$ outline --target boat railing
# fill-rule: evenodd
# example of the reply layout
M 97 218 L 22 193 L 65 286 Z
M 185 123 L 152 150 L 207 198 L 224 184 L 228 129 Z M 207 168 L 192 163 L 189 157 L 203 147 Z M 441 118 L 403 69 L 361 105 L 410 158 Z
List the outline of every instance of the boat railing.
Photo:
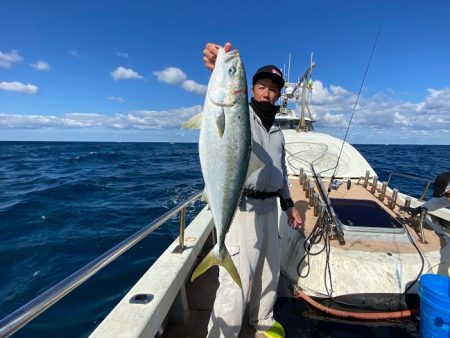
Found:
M 423 181 L 427 182 L 423 191 L 421 195 L 418 200 L 421 201 L 423 200 L 426 195 L 433 180 L 428 179 L 423 177 L 406 174 L 395 172 L 391 172 L 388 178 L 386 186 L 387 185 L 388 187 L 392 177 L 393 176 L 397 176 L 414 179 L 414 180 Z
M 52 287 L 4 318 L 0 322 L 0 337 L 8 337 L 24 326 L 76 288 L 98 272 L 150 234 L 178 213 L 180 226 L 179 251 L 183 252 L 185 218 L 186 212 L 186 207 L 200 197 L 202 193 L 198 192 L 161 216 L 109 250 Z

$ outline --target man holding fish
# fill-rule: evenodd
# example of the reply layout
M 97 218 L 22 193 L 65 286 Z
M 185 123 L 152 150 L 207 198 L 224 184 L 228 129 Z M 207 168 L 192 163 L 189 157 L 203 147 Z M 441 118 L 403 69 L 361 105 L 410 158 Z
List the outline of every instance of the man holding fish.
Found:
M 273 318 L 273 313 L 280 270 L 280 260 L 278 231 L 277 198 L 279 196 L 282 209 L 286 211 L 289 226 L 295 229 L 301 228 L 302 222 L 290 196 L 285 161 L 284 136 L 274 117 L 279 108 L 274 105 L 284 85 L 284 81 L 281 71 L 273 65 L 261 67 L 253 77 L 251 104 L 243 104 L 239 114 L 227 111 L 240 100 L 238 96 L 247 90 L 246 85 L 234 86 L 234 91 L 218 95 L 220 91 L 212 82 L 221 75 L 220 86 L 230 88 L 231 84 L 225 84 L 225 77 L 235 75 L 237 66 L 226 65 L 227 59 L 237 56 L 240 62 L 238 51 L 231 51 L 231 43 L 226 43 L 223 47 L 208 42 L 203 53 L 205 67 L 213 71 L 211 78 L 205 103 L 199 147 L 207 201 L 210 205 L 218 234 L 218 244 L 193 273 L 193 280 L 212 265 L 217 264 L 221 266 L 219 276 L 220 284 L 208 327 L 208 337 L 238 337 L 245 309 L 248 302 L 250 324 L 257 330 L 257 334 L 264 337 L 284 337 L 284 328 Z M 228 190 L 228 184 L 214 183 L 208 177 L 209 166 L 215 166 L 215 173 L 222 170 L 230 160 L 229 153 L 244 154 L 235 160 L 240 162 L 234 166 L 249 166 L 248 171 L 238 179 L 230 178 L 235 182 L 244 182 L 241 200 L 228 202 L 227 197 L 215 197 L 223 190 Z M 235 140 L 235 144 L 231 145 L 230 129 L 235 128 L 230 117 L 233 113 L 235 120 L 245 126 L 240 129 L 242 140 Z M 220 208 L 212 200 L 219 200 L 224 205 L 230 205 L 236 211 L 216 210 Z M 212 115 L 208 123 L 204 118 L 214 105 L 220 107 Z M 231 213 L 229 224 L 218 225 L 226 215 Z M 229 149 L 211 148 L 216 143 L 221 145 L 230 144 Z M 220 165 L 220 152 L 229 157 Z M 251 142 L 250 147 L 245 140 L 247 136 L 245 129 L 249 131 Z M 232 175 L 224 169 L 224 181 Z M 248 113 L 249 119 L 248 123 L 244 118 Z M 207 159 L 212 156 L 216 156 L 213 160 Z

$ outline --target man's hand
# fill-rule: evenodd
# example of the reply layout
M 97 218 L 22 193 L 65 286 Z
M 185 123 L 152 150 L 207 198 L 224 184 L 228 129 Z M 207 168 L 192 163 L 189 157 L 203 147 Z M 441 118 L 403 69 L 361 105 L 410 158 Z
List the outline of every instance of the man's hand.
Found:
M 403 206 L 398 209 L 401 211 L 406 212 L 410 214 L 412 218 L 413 217 L 416 217 L 419 212 L 419 208 L 414 208 Z
M 292 207 L 286 210 L 287 215 L 288 219 L 288 224 L 291 228 L 296 229 L 300 229 L 302 226 L 302 221 L 299 213 L 298 212 L 296 208 Z
M 218 50 L 221 46 L 213 43 L 207 43 L 203 52 L 204 58 L 203 56 L 203 61 L 206 68 L 212 71 L 214 69 L 217 56 Z M 226 53 L 230 51 L 232 46 L 230 42 L 227 42 L 223 47 Z

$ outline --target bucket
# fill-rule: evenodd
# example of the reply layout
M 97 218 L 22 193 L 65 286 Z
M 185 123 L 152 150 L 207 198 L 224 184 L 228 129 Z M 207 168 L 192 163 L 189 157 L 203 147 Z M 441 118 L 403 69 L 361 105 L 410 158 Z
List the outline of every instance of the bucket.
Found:
M 420 299 L 420 338 L 437 337 L 450 337 L 450 278 L 448 277 L 434 274 L 426 274 L 421 276 L 420 281 L 419 293 Z

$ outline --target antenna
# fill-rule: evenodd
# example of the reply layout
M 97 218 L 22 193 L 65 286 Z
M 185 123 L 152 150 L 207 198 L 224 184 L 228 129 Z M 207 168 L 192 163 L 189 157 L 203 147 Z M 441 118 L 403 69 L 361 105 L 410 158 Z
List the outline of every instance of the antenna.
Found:
M 378 29 L 377 33 L 368 62 L 364 73 L 361 85 L 359 89 L 355 104 L 354 105 L 350 120 L 348 124 L 344 139 L 343 140 L 342 144 L 334 171 L 333 175 L 332 176 L 332 180 L 333 182 L 338 167 L 343 148 L 345 144 L 349 131 L 352 120 L 354 116 L 359 99 L 365 80 L 375 49 L 379 36 L 381 28 L 381 25 Z M 328 191 L 329 193 L 330 191 L 330 187 Z
M 290 80 L 290 69 L 291 57 L 291 53 L 289 53 L 288 69 L 287 77 L 287 81 L 289 84 Z

